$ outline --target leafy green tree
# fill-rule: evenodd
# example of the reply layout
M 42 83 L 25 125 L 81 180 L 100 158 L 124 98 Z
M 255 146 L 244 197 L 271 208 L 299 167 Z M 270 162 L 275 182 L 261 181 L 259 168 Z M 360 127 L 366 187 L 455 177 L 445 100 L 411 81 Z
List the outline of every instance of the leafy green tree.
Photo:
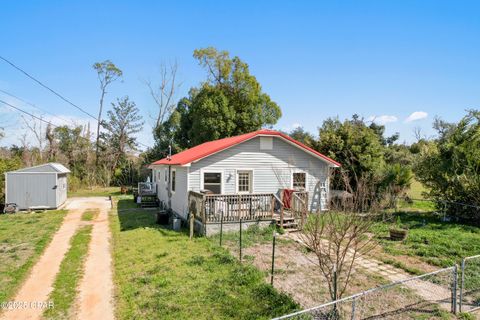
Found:
M 218 51 L 214 48 L 209 48 L 194 50 L 194 57 L 198 60 L 199 64 L 207 70 L 207 79 L 197 88 L 192 88 L 188 96 L 180 100 L 175 111 L 171 115 L 172 120 L 161 128 L 159 132 L 163 133 L 164 139 L 172 139 L 179 149 L 191 147 L 207 141 L 254 131 L 266 126 L 274 125 L 281 116 L 280 108 L 267 94 L 263 92 L 260 85 L 255 77 L 251 75 L 247 64 L 237 57 L 230 58 L 228 51 Z M 167 141 L 160 141 L 159 147 L 164 148 Z M 166 136 L 166 130 L 170 131 Z
M 86 176 L 89 170 L 88 163 L 88 159 L 92 145 L 88 137 L 84 136 L 84 128 L 81 126 L 77 126 L 73 128 L 66 126 L 58 126 L 54 130 L 55 143 L 65 158 L 64 163 L 65 161 L 73 175 L 80 178 Z
M 297 127 L 288 134 L 294 139 L 302 143 L 311 148 L 316 149 L 317 147 L 317 142 L 314 136 L 309 132 L 303 129 L 303 127 Z
M 98 164 L 99 157 L 100 143 L 100 130 L 102 122 L 102 115 L 104 100 L 105 96 L 107 92 L 107 87 L 113 82 L 122 77 L 123 73 L 116 65 L 109 60 L 106 60 L 102 62 L 97 62 L 93 64 L 93 68 L 97 73 L 100 84 L 100 88 L 101 92 L 99 104 L 99 112 L 97 120 L 96 145 L 96 164 Z
M 142 130 L 144 122 L 143 122 L 139 110 L 134 102 L 130 101 L 128 97 L 123 97 L 125 98 L 117 99 L 116 103 L 112 103 L 112 110 L 107 111 L 107 121 L 103 122 L 103 126 L 107 131 L 104 138 L 108 147 L 107 152 L 112 156 L 108 158 L 112 170 L 116 170 L 121 163 L 125 163 L 127 156 L 127 152 L 135 151 L 138 147 L 136 134 Z
M 429 190 L 429 195 L 437 200 L 439 204 L 444 200 L 453 202 L 464 203 L 480 207 L 480 112 L 476 110 L 469 110 L 466 116 L 457 123 L 449 123 L 436 119 L 434 125 L 439 137 L 434 141 L 424 144 L 420 152 L 420 157 L 414 168 L 416 176 Z M 451 215 L 480 224 L 480 212 L 477 208 L 447 203 L 447 208 Z
M 362 119 L 355 115 L 351 119 L 341 122 L 337 119 L 330 118 L 324 121 L 322 127 L 319 128 L 319 134 L 318 151 L 319 151 L 342 164 L 342 170 L 346 173 L 349 180 L 348 184 L 355 188 L 358 180 L 369 178 L 373 182 L 380 180 L 385 164 L 384 153 L 385 155 L 385 147 L 382 142 L 378 132 L 367 126 Z M 345 182 L 337 175 L 333 181 L 333 187 L 343 189 Z

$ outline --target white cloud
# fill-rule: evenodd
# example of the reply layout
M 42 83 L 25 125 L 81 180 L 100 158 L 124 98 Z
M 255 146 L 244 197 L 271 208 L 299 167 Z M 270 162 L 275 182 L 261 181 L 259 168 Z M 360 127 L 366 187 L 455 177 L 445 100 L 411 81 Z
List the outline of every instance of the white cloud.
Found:
M 397 122 L 398 120 L 399 119 L 395 116 L 391 115 L 382 115 L 378 116 L 370 116 L 368 119 L 368 120 L 376 123 L 382 125 L 389 123 Z
M 423 111 L 416 111 L 412 113 L 405 119 L 405 122 L 411 122 L 427 118 L 428 117 L 428 113 Z
M 299 123 L 293 123 L 292 126 L 293 129 L 295 129 L 303 126 Z

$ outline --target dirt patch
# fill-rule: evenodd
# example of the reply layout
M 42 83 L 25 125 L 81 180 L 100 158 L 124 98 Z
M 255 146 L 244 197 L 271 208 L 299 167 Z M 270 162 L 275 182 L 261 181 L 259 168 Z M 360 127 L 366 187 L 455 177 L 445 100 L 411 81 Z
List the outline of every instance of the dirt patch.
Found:
M 415 281 L 403 286 L 397 286 L 371 293 L 361 297 L 356 302 L 356 318 L 383 319 L 413 319 L 426 316 L 430 319 L 441 319 L 443 311 L 439 310 L 449 308 L 449 291 L 445 289 L 444 285 L 448 286 L 448 279 L 438 278 L 431 282 Z M 309 251 L 302 245 L 283 236 L 276 246 L 274 285 L 278 290 L 290 294 L 304 309 L 320 305 L 331 300 L 325 279 L 316 265 L 316 255 Z M 348 296 L 398 280 L 410 278 L 406 272 L 375 260 L 362 257 L 355 266 L 349 286 L 343 297 Z M 270 281 L 272 246 L 270 242 L 265 244 L 256 244 L 242 250 L 245 263 L 250 263 L 266 273 L 265 281 Z M 352 300 L 339 304 L 339 309 L 349 318 L 352 308 Z M 238 244 L 227 243 L 227 246 L 234 256 L 238 256 Z M 332 310 L 322 310 L 328 312 Z
M 64 220 L 62 225 L 38 261 L 33 268 L 29 276 L 13 300 L 29 303 L 29 307 L 5 311 L 1 319 L 41 319 L 44 309 L 35 303 L 48 302 L 49 295 L 53 289 L 53 284 L 61 263 L 70 246 L 70 240 L 80 225 L 93 223 L 92 237 L 86 262 L 84 275 L 80 284 L 76 312 L 78 319 L 113 319 L 113 289 L 110 248 L 110 231 L 108 225 L 108 212 L 110 208 L 110 201 L 103 197 L 94 197 L 90 198 L 72 198 L 67 201 L 66 207 L 69 211 Z M 97 208 L 100 213 L 91 222 L 81 221 L 82 213 L 91 208 Z
M 76 230 L 81 216 L 82 211 L 78 209 L 74 209 L 67 214 L 62 225 L 53 237 L 50 243 L 38 261 L 32 269 L 29 276 L 18 292 L 13 301 L 31 303 L 46 302 L 51 291 L 55 277 L 59 270 L 62 259 L 69 248 L 69 242 Z M 43 309 L 35 306 L 35 307 L 7 309 L 1 319 L 40 319 Z
M 84 274 L 78 289 L 77 312 L 78 319 L 101 319 L 105 320 L 114 319 L 113 294 L 113 282 L 112 277 L 110 243 L 111 236 L 109 226 L 108 214 L 110 207 L 110 202 L 105 198 L 95 198 L 94 204 L 93 208 L 97 209 L 98 213 L 91 222 L 93 226 L 88 254 L 86 260 Z

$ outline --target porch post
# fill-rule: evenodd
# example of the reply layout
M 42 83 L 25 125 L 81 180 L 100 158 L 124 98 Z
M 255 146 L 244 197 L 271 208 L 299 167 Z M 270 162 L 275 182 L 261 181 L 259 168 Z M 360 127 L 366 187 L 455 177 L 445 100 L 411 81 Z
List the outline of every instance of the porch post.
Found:
M 281 190 L 280 198 L 281 202 L 281 207 L 280 222 L 280 226 L 283 230 L 284 214 L 284 193 L 282 188 Z
M 273 221 L 274 214 L 275 198 L 273 194 L 271 196 L 271 217 Z

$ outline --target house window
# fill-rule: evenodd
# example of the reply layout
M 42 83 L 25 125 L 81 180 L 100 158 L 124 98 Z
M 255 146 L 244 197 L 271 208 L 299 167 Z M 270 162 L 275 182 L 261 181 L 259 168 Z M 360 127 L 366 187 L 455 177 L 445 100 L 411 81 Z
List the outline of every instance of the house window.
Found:
M 173 170 L 171 172 L 171 191 L 174 192 L 175 192 L 176 182 L 176 172 L 177 171 Z
M 164 170 L 164 178 L 165 182 L 167 182 L 168 176 L 168 172 L 166 167 Z
M 237 176 L 238 178 L 238 192 L 241 193 L 251 193 L 252 191 L 252 172 L 250 171 L 239 171 Z
M 215 194 L 220 194 L 222 193 L 221 182 L 222 174 L 217 172 L 216 173 L 210 172 L 205 172 L 203 177 L 204 179 L 204 184 L 203 188 Z
M 293 175 L 292 180 L 293 178 L 293 189 L 298 190 L 305 190 L 306 188 L 306 173 L 302 172 L 294 172 Z
M 160 181 L 161 173 L 161 171 L 158 171 L 157 176 L 157 181 Z

